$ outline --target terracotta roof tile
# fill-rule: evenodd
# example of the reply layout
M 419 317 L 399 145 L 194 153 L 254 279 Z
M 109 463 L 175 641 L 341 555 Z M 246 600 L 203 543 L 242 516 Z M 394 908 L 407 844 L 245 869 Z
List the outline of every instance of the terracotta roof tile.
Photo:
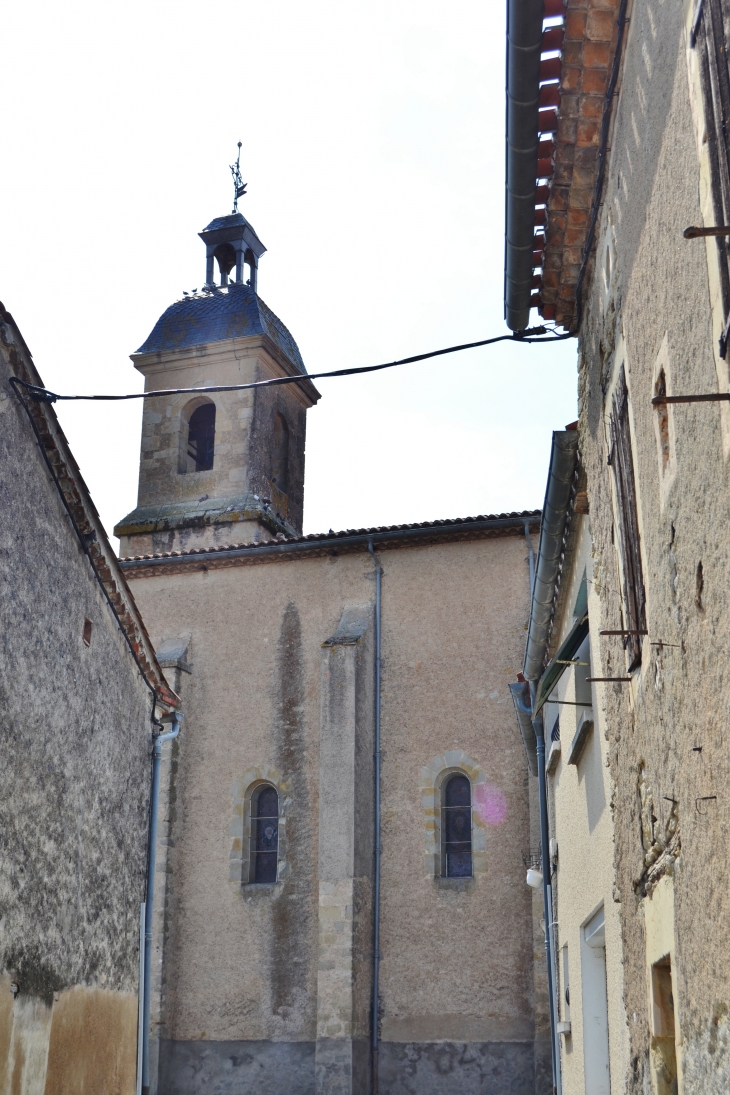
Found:
M 178 557 L 193 557 L 205 555 L 213 555 L 234 550 L 248 550 L 272 545 L 291 544 L 311 545 L 333 543 L 354 536 L 376 536 L 380 534 L 424 529 L 444 530 L 457 526 L 463 526 L 486 521 L 525 520 L 536 522 L 541 516 L 541 510 L 530 510 L 453 519 L 441 519 L 423 522 L 361 528 L 310 534 L 300 537 L 288 537 L 281 535 L 275 538 L 253 542 L 223 545 L 193 549 L 188 551 L 176 551 L 127 557 L 121 560 L 123 564 L 138 561 Z

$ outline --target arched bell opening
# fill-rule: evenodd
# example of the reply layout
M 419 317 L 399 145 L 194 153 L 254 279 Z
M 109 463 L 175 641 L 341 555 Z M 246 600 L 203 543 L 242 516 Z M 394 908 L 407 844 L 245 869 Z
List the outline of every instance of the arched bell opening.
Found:
M 247 283 L 256 293 L 257 289 L 257 260 L 252 250 L 250 248 L 245 251 L 243 259 L 244 264 L 248 267 L 249 277 L 248 275 Z
M 233 246 L 229 243 L 222 243 L 214 250 L 214 257 L 218 264 L 220 275 L 220 285 L 224 286 L 228 284 L 231 270 L 236 266 L 236 252 Z
M 212 470 L 214 465 L 216 406 L 211 400 L 199 398 L 192 401 L 184 408 L 181 418 L 180 472 L 184 474 Z

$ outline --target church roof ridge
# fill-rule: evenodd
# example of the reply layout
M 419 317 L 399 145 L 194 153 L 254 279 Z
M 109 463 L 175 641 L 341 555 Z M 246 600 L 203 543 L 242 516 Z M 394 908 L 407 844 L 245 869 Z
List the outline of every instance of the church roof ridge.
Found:
M 525 522 L 537 523 L 541 516 L 541 509 L 486 515 L 479 515 L 462 518 L 440 519 L 430 521 L 335 531 L 331 529 L 325 533 L 312 533 L 298 537 L 290 537 L 280 534 L 275 538 L 254 542 L 233 544 L 134 556 L 119 560 L 123 566 L 173 559 L 188 560 L 204 556 L 220 556 L 225 553 L 253 552 L 257 549 L 282 549 L 333 544 L 339 541 L 351 541 L 365 538 L 386 536 L 390 539 L 397 539 L 399 533 L 417 533 L 431 530 L 441 535 L 450 532 L 468 532 L 470 526 L 513 528 L 522 528 Z
M 249 285 L 233 283 L 224 288 L 214 287 L 185 296 L 176 301 L 160 316 L 148 337 L 133 356 L 144 354 L 181 350 L 203 344 L 256 335 L 267 335 L 287 357 L 297 371 L 306 376 L 307 372 L 296 341 L 284 324 Z

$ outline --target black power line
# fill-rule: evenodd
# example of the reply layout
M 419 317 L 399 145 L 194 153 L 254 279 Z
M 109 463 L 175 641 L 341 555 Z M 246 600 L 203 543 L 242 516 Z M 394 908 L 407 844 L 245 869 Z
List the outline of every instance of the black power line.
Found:
M 313 374 L 300 374 L 241 384 L 158 390 L 118 395 L 62 395 L 32 384 L 15 377 L 10 377 L 12 383 L 23 387 L 34 401 L 51 403 L 61 400 L 90 400 L 113 401 L 152 398 L 171 395 L 211 393 L 243 390 L 334 377 L 346 376 L 377 371 L 465 350 L 494 344 L 503 341 L 512 341 L 542 344 L 560 341 L 574 336 L 573 332 L 554 333 L 554 329 L 540 326 L 479 341 L 455 346 L 373 366 L 354 367 Z

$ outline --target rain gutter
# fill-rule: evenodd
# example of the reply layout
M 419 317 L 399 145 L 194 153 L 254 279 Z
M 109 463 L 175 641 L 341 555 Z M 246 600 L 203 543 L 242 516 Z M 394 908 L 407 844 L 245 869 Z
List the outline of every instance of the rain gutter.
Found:
M 144 975 L 142 1013 L 142 1052 L 141 1091 L 142 1095 L 150 1095 L 150 1025 L 152 978 L 152 958 L 155 878 L 157 849 L 160 781 L 160 771 L 162 755 L 161 745 L 178 737 L 183 715 L 176 710 L 173 714 L 173 725 L 171 730 L 155 736 L 152 758 L 152 782 L 150 800 L 150 817 L 146 899 L 145 906 L 143 971 Z
M 532 682 L 538 681 L 542 674 L 553 611 L 553 606 L 577 460 L 579 436 L 576 430 L 553 432 L 549 473 L 541 524 L 528 634 L 523 671 L 526 679 Z
M 537 753 L 537 744 L 535 732 L 532 721 L 532 708 L 528 683 L 526 681 L 509 684 L 509 688 L 515 708 L 519 728 L 531 776 L 538 776 Z
M 133 570 L 195 563 L 209 566 L 218 561 L 229 561 L 237 559 L 306 554 L 338 553 L 347 550 L 368 549 L 369 544 L 384 546 L 405 542 L 428 543 L 484 532 L 523 532 L 526 520 L 530 525 L 536 524 L 539 514 L 494 518 L 474 519 L 403 529 L 388 529 L 347 534 L 307 538 L 295 541 L 245 545 L 228 548 L 163 554 L 146 557 L 133 557 L 119 560 L 120 569 L 125 573 Z

